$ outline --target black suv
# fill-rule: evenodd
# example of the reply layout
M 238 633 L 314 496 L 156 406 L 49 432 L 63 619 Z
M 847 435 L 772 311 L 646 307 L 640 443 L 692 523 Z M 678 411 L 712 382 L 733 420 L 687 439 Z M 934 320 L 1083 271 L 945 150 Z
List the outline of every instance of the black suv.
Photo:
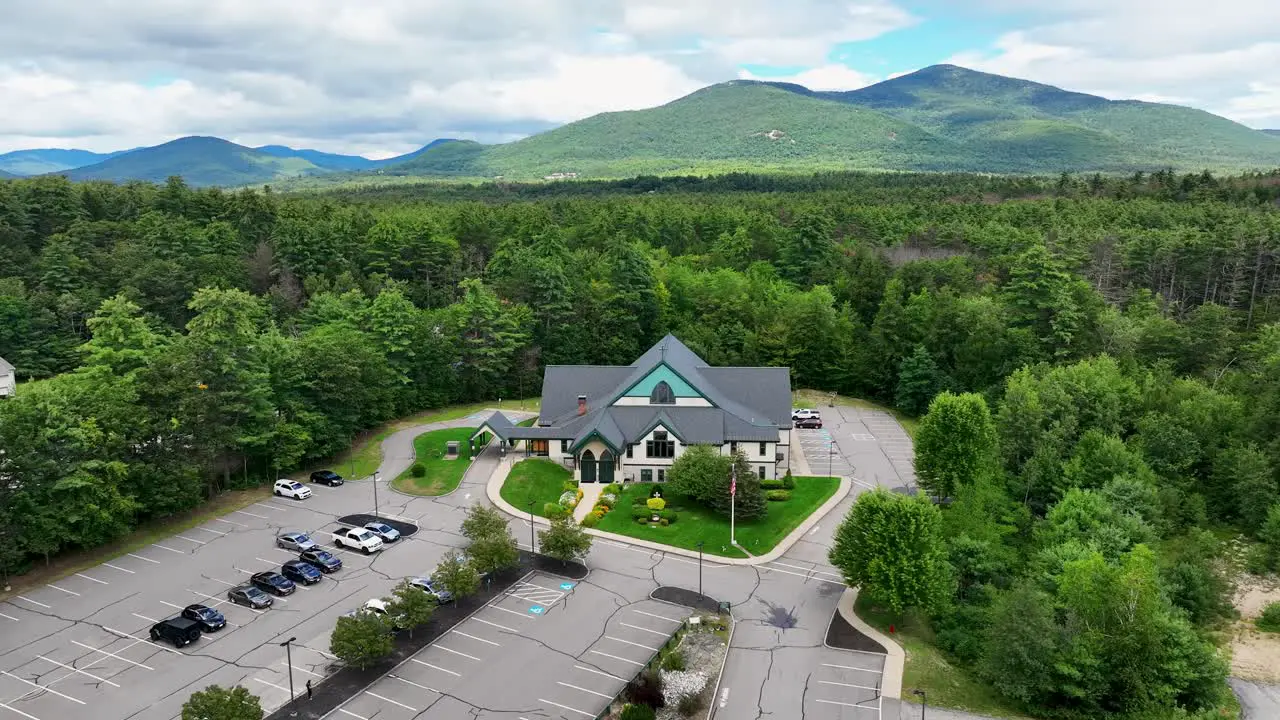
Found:
M 179 617 L 166 620 L 153 625 L 150 630 L 150 638 L 153 643 L 163 639 L 180 648 L 199 639 L 201 635 L 200 623 L 194 620 Z
M 199 604 L 192 604 L 183 609 L 180 617 L 198 622 L 204 632 L 213 632 L 226 627 L 225 617 L 215 609 Z
M 274 571 L 266 571 L 252 575 L 250 579 L 252 585 L 266 592 L 279 596 L 291 595 L 297 588 L 293 581 Z
M 318 549 L 303 552 L 298 555 L 300 560 L 314 566 L 326 574 L 335 572 L 343 567 L 341 560 L 332 554 L 324 550 Z
M 323 577 L 321 571 L 309 563 L 298 560 L 292 560 L 283 564 L 281 571 L 282 575 L 289 580 L 306 585 L 311 585 L 320 582 Z
M 311 473 L 310 478 L 310 482 L 314 483 L 323 484 L 332 487 L 340 486 L 344 484 L 344 480 L 341 476 L 330 470 L 322 470 Z
M 823 425 L 821 418 L 816 416 L 812 416 L 808 417 L 805 417 L 795 420 L 794 425 L 796 428 L 815 429 L 821 429 Z

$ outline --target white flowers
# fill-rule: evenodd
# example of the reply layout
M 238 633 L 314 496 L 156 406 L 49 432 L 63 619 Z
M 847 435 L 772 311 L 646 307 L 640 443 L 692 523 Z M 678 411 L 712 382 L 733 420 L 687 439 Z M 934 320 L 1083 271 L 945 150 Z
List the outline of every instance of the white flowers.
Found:
M 660 673 L 662 680 L 662 693 L 667 706 L 675 706 L 682 698 L 699 694 L 706 686 L 709 677 L 704 673 L 699 671 L 668 671 L 664 670 Z

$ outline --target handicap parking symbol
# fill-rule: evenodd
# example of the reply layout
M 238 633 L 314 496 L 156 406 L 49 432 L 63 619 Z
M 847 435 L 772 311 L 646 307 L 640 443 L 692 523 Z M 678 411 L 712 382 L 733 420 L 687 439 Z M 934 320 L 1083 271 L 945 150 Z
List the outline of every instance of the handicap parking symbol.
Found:
M 560 589 L 566 591 L 573 589 L 576 583 L 568 582 L 562 582 L 560 585 Z
M 540 615 L 545 612 L 545 608 L 538 605 L 534 605 L 529 608 L 528 613 L 535 615 Z

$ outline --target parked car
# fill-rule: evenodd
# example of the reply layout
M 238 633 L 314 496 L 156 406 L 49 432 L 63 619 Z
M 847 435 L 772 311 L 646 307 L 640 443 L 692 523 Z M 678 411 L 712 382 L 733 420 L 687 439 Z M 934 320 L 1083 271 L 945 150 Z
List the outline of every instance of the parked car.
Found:
M 286 550 L 301 552 L 317 549 L 320 546 L 315 542 L 304 532 L 292 531 L 277 536 L 276 542 L 277 546 Z
M 236 586 L 228 591 L 228 600 L 234 604 L 241 605 L 255 609 L 267 609 L 274 603 L 274 599 L 253 585 Z
M 389 611 L 389 604 L 386 600 L 374 598 L 367 601 L 358 612 L 370 612 L 381 616 L 390 622 L 393 629 L 398 630 L 403 629 L 404 624 L 400 618 L 392 615 Z
M 323 577 L 322 572 L 315 566 L 301 560 L 292 560 L 283 564 L 281 570 L 281 574 L 286 578 L 297 583 L 307 585 L 311 585 L 320 582 Z
M 821 418 L 816 416 L 810 416 L 795 420 L 794 424 L 796 428 L 815 429 L 821 429 L 823 425 Z
M 182 617 L 176 617 L 154 624 L 150 630 L 150 638 L 153 643 L 162 640 L 168 641 L 176 647 L 181 648 L 199 639 L 201 635 L 200 622 Z
M 798 408 L 793 409 L 792 416 L 793 421 L 811 417 L 816 418 L 820 418 L 820 414 L 817 410 L 805 408 Z
M 329 574 L 341 569 L 343 565 L 341 559 L 337 557 L 325 550 L 317 548 L 312 550 L 306 551 L 299 554 L 299 559 L 302 561 L 312 565 L 324 573 Z
M 311 473 L 309 478 L 311 483 L 321 484 L 333 487 L 339 486 L 344 484 L 344 479 L 332 470 L 322 470 Z
M 382 522 L 371 522 L 364 525 L 365 529 L 369 530 L 380 537 L 385 542 L 393 542 L 397 540 L 401 537 L 399 531 L 387 524 Z
M 275 482 L 273 490 L 275 495 L 280 496 L 289 497 L 300 500 L 306 499 L 311 496 L 311 490 L 297 481 L 286 479 L 280 479 Z
M 453 597 L 452 593 L 444 588 L 443 584 L 438 582 L 431 578 L 419 577 L 414 577 L 409 580 L 410 584 L 424 591 L 439 604 L 444 604 L 452 601 Z
M 192 604 L 182 610 L 181 617 L 195 621 L 199 624 L 204 632 L 214 632 L 225 627 L 226 623 L 225 617 L 215 609 L 199 604 Z
M 274 571 L 267 571 L 253 574 L 249 580 L 256 588 L 278 596 L 284 596 L 292 594 L 296 589 L 295 583 L 282 575 Z
M 367 554 L 383 549 L 383 543 L 382 539 L 370 531 L 363 528 L 345 528 L 333 533 L 333 541 L 335 545 L 360 550 Z

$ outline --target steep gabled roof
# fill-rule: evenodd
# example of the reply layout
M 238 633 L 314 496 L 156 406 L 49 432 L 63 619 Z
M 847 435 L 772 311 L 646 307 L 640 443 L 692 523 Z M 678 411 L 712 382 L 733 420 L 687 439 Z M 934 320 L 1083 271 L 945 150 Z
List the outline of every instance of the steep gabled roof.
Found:
M 14 366 L 5 360 L 4 358 L 0 357 L 0 374 L 6 374 L 15 370 Z
M 629 374 L 631 370 L 628 366 L 590 366 L 550 365 L 545 368 L 539 424 L 558 426 L 568 423 L 577 413 L 577 395 L 586 395 L 589 409 L 603 406 L 604 401 Z

